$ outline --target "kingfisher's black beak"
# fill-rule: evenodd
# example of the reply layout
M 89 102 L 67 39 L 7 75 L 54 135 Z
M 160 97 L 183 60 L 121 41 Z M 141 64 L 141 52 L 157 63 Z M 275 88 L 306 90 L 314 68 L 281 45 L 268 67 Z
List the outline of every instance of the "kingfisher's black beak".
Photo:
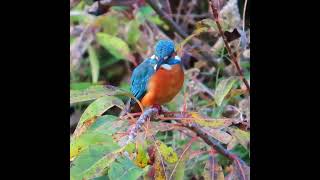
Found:
M 165 59 L 163 58 L 159 58 L 159 59 L 156 65 L 155 71 L 157 71 L 165 61 Z

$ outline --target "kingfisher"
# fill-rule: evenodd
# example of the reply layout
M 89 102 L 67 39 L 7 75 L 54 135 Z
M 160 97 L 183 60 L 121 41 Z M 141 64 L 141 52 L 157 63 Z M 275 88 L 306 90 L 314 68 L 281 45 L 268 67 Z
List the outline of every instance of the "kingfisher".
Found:
M 182 65 L 180 57 L 176 55 L 175 45 L 173 41 L 166 39 L 162 39 L 157 42 L 154 48 L 154 54 L 150 57 L 145 60 L 133 70 L 130 83 L 132 84 L 130 89 L 132 93 L 141 103 L 144 107 L 148 107 L 153 106 L 161 109 L 161 105 L 170 102 L 178 93 L 182 87 L 184 82 L 184 74 Z M 137 104 L 135 101 L 131 101 L 131 105 Z

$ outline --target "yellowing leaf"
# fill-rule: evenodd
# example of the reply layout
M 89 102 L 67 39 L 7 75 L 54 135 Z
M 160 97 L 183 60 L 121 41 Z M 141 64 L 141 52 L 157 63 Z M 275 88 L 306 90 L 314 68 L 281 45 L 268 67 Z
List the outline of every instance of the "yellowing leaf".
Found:
M 137 156 L 134 162 L 135 162 L 135 163 L 138 167 L 143 168 L 147 166 L 149 159 L 149 158 L 146 152 L 143 148 L 142 145 L 138 145 L 137 151 L 138 149 Z
M 220 119 L 212 120 L 208 120 L 202 117 L 199 113 L 195 112 L 191 112 L 193 113 L 190 113 L 193 118 L 195 118 L 194 122 L 202 126 L 214 128 L 218 128 L 227 127 L 231 125 L 232 124 L 232 120 L 228 119 Z
M 204 32 L 207 32 L 208 30 L 208 28 L 206 27 L 200 27 L 202 28 L 197 28 L 193 33 L 183 40 L 183 41 L 176 45 L 176 51 L 178 52 L 182 49 L 184 45 L 194 37 Z
M 235 77 L 229 77 L 229 78 L 221 80 L 217 86 L 215 92 L 214 96 L 216 104 L 219 106 L 221 105 L 225 97 L 231 89 L 233 85 L 237 80 L 239 78 Z
M 196 24 L 196 27 L 197 29 L 205 27 L 210 28 L 213 30 L 217 30 L 217 26 L 214 20 L 210 19 L 204 19 L 200 21 L 199 20 Z
M 159 148 L 159 150 L 165 161 L 169 163 L 173 163 L 177 162 L 178 158 L 176 152 L 175 153 L 171 146 L 170 147 L 166 146 L 163 142 L 159 141 L 156 141 L 156 143 Z
M 154 176 L 155 180 L 165 180 L 166 178 L 165 171 L 162 164 L 160 155 L 157 151 L 155 154 L 155 162 L 153 166 L 154 174 L 155 172 Z

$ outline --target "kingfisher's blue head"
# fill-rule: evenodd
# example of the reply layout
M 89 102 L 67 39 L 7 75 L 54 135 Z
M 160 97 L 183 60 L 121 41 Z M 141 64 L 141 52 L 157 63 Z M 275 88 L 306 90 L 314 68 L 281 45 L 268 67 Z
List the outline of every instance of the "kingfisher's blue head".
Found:
M 159 40 L 156 44 L 154 49 L 155 51 L 155 58 L 157 59 L 157 63 L 156 70 L 163 64 L 164 64 L 172 57 L 175 52 L 175 45 L 173 41 L 171 40 Z

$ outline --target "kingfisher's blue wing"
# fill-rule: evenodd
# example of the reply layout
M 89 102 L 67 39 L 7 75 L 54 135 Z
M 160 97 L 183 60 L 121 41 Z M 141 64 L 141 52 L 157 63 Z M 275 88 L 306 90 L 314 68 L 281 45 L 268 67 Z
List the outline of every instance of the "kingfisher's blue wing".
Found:
M 155 73 L 154 66 L 156 64 L 156 60 L 154 59 L 148 59 L 146 60 L 134 69 L 134 70 L 131 77 L 131 92 L 137 99 L 141 100 L 145 94 L 147 90 L 148 82 L 151 76 Z M 133 105 L 135 102 L 136 101 L 131 101 L 131 105 Z

